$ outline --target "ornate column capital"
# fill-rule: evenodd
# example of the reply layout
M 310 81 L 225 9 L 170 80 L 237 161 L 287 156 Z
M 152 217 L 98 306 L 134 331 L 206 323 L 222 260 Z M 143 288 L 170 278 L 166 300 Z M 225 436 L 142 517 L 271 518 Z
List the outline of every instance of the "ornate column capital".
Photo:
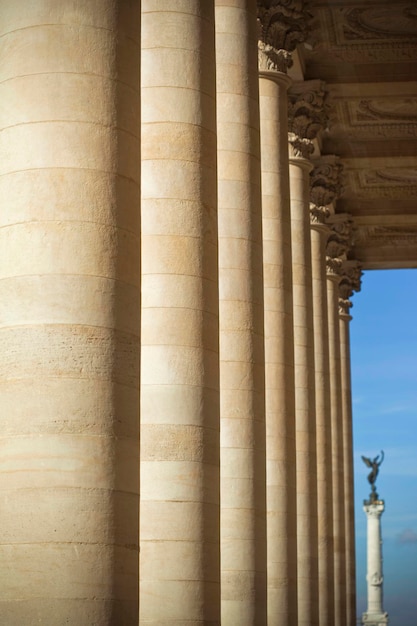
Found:
M 331 232 L 331 228 L 327 222 L 333 212 L 330 208 L 334 203 L 342 190 L 341 179 L 343 167 L 336 156 L 329 155 L 313 161 L 314 168 L 310 173 L 310 218 L 312 227 L 320 230 L 330 236 Z
M 337 156 L 329 155 L 313 161 L 314 167 L 310 174 L 310 196 L 311 202 L 318 206 L 328 206 L 334 203 L 340 195 L 342 191 L 342 182 L 343 166 Z
M 290 88 L 289 97 L 288 116 L 289 130 L 290 157 L 300 157 L 307 158 L 313 153 L 314 149 L 313 141 L 321 130 L 326 127 L 328 120 L 328 115 L 327 94 L 324 88 L 324 82 L 317 80 L 312 80 L 295 84 Z
M 342 259 L 342 261 L 346 261 L 348 252 L 352 246 L 354 223 L 352 216 L 347 213 L 332 213 L 327 219 L 327 223 L 330 227 L 332 231 L 327 246 L 327 255 L 331 257 L 338 257 Z
M 341 279 L 339 285 L 339 314 L 342 316 L 348 316 L 350 319 L 349 310 L 352 306 L 350 299 L 354 292 L 360 291 L 361 286 L 362 266 L 360 262 L 356 260 L 347 260 L 342 262 L 341 271 Z
M 258 28 L 258 59 L 260 71 L 277 71 L 285 73 L 292 64 L 291 52 L 296 48 L 297 44 L 302 42 L 307 38 L 308 24 L 312 16 L 307 9 L 307 0 L 257 0 Z
M 341 278 L 340 274 L 341 272 L 341 268 L 343 261 L 340 257 L 335 256 L 335 257 L 327 255 L 326 258 L 326 274 L 328 278 L 334 280 L 335 282 L 339 282 Z

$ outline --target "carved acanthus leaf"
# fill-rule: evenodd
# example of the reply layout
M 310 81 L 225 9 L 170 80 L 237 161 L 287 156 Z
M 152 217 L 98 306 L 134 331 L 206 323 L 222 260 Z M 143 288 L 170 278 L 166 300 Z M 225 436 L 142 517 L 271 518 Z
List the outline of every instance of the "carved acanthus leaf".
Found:
M 347 213 L 338 213 L 330 216 L 327 221 L 333 232 L 331 239 L 339 243 L 345 245 L 349 249 L 353 244 L 354 221 L 351 215 Z
M 341 279 L 339 285 L 340 300 L 339 301 L 339 313 L 348 315 L 350 306 L 352 306 L 349 299 L 355 291 L 360 291 L 361 286 L 362 266 L 357 260 L 347 260 L 342 263 L 341 268 Z
M 288 132 L 288 138 L 290 153 L 290 157 L 298 157 L 309 158 L 314 151 L 314 147 L 313 142 L 309 139 L 300 137 L 296 134 L 292 132 Z
M 334 257 L 329 255 L 330 256 L 326 256 L 326 270 L 327 276 L 340 278 L 340 274 L 343 261 L 343 259 L 338 257 Z
M 286 73 L 293 63 L 291 53 L 283 49 L 277 49 L 270 45 L 258 40 L 258 67 L 259 71 L 278 71 Z
M 326 225 L 326 220 L 330 214 L 330 209 L 326 206 L 319 206 L 312 202 L 310 204 L 310 221 L 311 225 Z
M 292 87 L 289 93 L 288 119 L 289 125 L 289 131 L 301 138 L 305 138 L 311 140 L 315 139 L 319 132 L 327 126 L 328 118 L 328 113 L 327 94 L 324 89 L 324 82 L 317 80 L 314 80 L 296 84 Z
M 349 309 L 353 306 L 351 302 L 348 298 L 346 299 L 342 297 L 340 297 L 338 302 L 339 306 L 339 315 L 342 315 L 349 316 Z M 341 288 L 340 283 L 339 285 L 339 291 Z
M 343 166 L 336 157 L 325 157 L 316 162 L 315 166 L 310 175 L 310 195 L 311 201 L 317 205 L 322 205 L 326 206 L 332 204 L 340 196 L 342 189 L 341 179 L 342 177 Z
M 299 43 L 303 42 L 307 37 L 309 22 L 312 16 L 308 10 L 308 2 L 305 0 L 257 0 L 258 29 L 258 39 L 265 44 L 271 46 L 277 51 L 283 50 L 289 52 L 293 51 Z

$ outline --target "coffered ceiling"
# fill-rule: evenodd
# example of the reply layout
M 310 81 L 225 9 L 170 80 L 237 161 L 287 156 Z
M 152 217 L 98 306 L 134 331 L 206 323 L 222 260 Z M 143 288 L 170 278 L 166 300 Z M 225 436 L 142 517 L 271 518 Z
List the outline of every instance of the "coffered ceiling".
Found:
M 337 212 L 350 212 L 356 221 L 355 246 L 351 256 L 362 262 L 365 269 L 408 267 L 417 267 L 417 1 L 377 0 L 348 1 L 344 0 L 313 0 L 311 4 L 312 26 L 309 40 L 299 48 L 299 60 L 305 80 L 318 79 L 325 81 L 331 107 L 331 114 L 328 127 L 321 136 L 320 146 L 322 155 L 338 154 L 344 167 L 343 191 L 337 205 Z

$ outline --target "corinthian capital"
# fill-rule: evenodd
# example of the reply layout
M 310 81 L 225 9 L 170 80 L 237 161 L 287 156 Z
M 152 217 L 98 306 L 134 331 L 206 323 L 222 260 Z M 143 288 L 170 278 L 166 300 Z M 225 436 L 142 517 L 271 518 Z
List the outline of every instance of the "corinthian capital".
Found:
M 297 44 L 305 40 L 307 35 L 308 23 L 312 16 L 307 10 L 305 0 L 257 0 L 259 34 L 258 38 L 260 42 L 259 51 L 259 70 L 265 69 L 286 72 L 292 64 L 290 52 L 296 48 Z
M 341 258 L 337 257 L 330 256 L 326 256 L 326 273 L 329 278 L 340 280 L 341 269 L 343 261 Z
M 312 226 L 326 226 L 326 221 L 330 214 L 330 209 L 324 205 L 319 206 L 312 201 L 310 204 L 310 222 Z
M 354 292 L 360 290 L 361 284 L 362 267 L 359 261 L 353 260 L 345 260 L 341 266 L 341 278 L 339 284 L 339 315 L 346 318 L 351 319 L 350 316 L 349 310 L 352 306 L 350 299 Z
M 341 182 L 343 167 L 338 158 L 334 156 L 330 155 L 314 161 L 314 168 L 310 174 L 310 196 L 311 202 L 318 206 L 328 206 L 335 202 L 340 195 L 342 188 Z
M 328 119 L 328 114 L 327 95 L 324 89 L 324 82 L 317 80 L 313 80 L 295 84 L 290 90 L 288 110 L 289 138 L 290 148 L 293 156 L 298 156 L 297 151 L 301 152 L 301 155 L 307 157 L 313 152 L 314 148 L 312 142 L 320 131 L 326 127 Z M 297 143 L 301 140 L 305 146 L 309 145 L 309 150 L 305 147 L 304 150 L 298 150 Z
M 352 246 L 353 242 L 354 222 L 352 216 L 347 213 L 337 213 L 329 216 L 327 220 L 328 225 L 332 228 L 332 234 L 329 243 L 333 242 L 345 248 L 345 254 Z

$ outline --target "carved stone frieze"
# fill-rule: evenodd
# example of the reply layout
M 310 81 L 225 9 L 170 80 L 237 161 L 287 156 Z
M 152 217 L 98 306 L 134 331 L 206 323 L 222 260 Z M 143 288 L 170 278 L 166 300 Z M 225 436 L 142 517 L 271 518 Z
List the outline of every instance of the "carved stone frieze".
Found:
M 389 168 L 374 169 L 372 170 L 368 169 L 361 171 L 351 172 L 350 176 L 352 185 L 357 191 L 358 197 L 366 199 L 368 198 L 372 199 L 377 197 L 381 198 L 396 199 L 413 197 L 417 195 L 417 170 L 405 167 L 387 167 Z
M 344 38 L 347 40 L 369 40 L 393 38 L 398 39 L 404 39 L 417 36 L 417 7 L 410 0 L 407 2 L 399 2 L 391 3 L 381 6 L 365 6 L 345 8 L 340 9 L 344 16 L 343 31 Z
M 405 228 L 403 227 L 363 226 L 355 233 L 354 241 L 356 246 L 381 247 L 415 247 L 417 251 L 417 226 Z
M 342 191 L 342 176 L 343 166 L 337 158 L 330 155 L 322 158 L 314 162 L 314 168 L 310 174 L 310 196 L 311 202 L 318 206 L 327 206 L 333 204 Z
M 314 13 L 314 18 L 311 23 L 311 37 L 316 41 L 314 55 L 321 51 L 335 61 L 343 61 L 348 63 L 411 62 L 417 58 L 416 21 L 411 13 L 403 14 L 407 9 L 416 10 L 411 1 L 404 3 L 387 3 L 385 7 L 377 6 L 371 7 L 364 5 L 360 7 L 318 7 Z M 389 9 L 395 17 L 385 29 L 382 22 L 387 21 L 387 15 L 380 14 L 383 9 Z M 402 20 L 404 25 L 399 24 Z
M 384 121 L 400 123 L 408 123 L 417 122 L 417 98 L 402 98 L 400 99 L 391 97 L 387 98 L 362 99 L 356 102 L 356 120 L 359 122 L 376 122 Z
M 400 186 L 408 185 L 417 186 L 417 169 L 383 168 L 385 169 L 366 171 L 363 176 L 363 180 L 366 185 L 379 186 L 383 185 L 392 186 L 396 184 Z

